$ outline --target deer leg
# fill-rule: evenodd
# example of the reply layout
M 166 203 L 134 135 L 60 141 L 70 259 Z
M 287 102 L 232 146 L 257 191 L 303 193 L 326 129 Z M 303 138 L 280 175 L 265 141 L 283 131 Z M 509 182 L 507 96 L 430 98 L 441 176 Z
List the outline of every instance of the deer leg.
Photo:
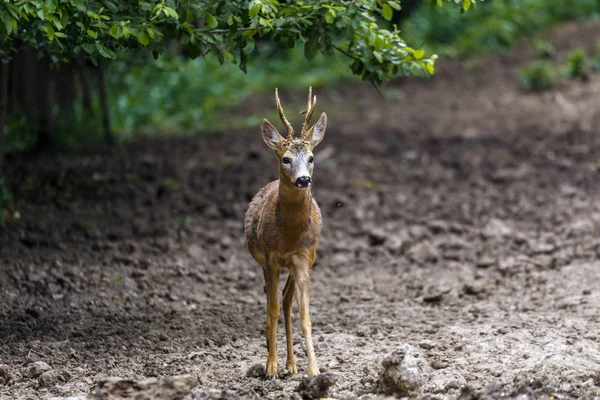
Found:
M 266 367 L 266 378 L 270 380 L 274 380 L 278 377 L 277 368 L 278 364 L 277 351 L 277 339 L 276 335 L 278 318 L 280 311 L 278 292 L 280 270 L 271 266 L 267 266 L 265 274 L 266 278 L 267 304 L 267 332 L 266 332 L 268 347 L 268 357 Z
M 265 284 L 263 288 L 264 292 L 267 297 L 267 308 L 268 306 L 268 301 L 267 280 L 267 267 L 263 265 L 263 269 Z M 270 322 L 267 313 L 266 328 L 266 344 L 268 350 L 269 348 L 269 338 L 270 326 Z
M 283 308 L 285 320 L 286 337 L 287 347 L 287 352 L 286 369 L 293 374 L 297 374 L 297 369 L 294 355 L 292 338 L 293 318 L 292 309 L 295 287 L 293 273 L 290 272 L 283 291 Z
M 308 368 L 308 375 L 312 376 L 320 374 L 317 364 L 312 339 L 312 326 L 309 313 L 310 289 L 310 267 L 308 263 L 298 257 L 294 257 L 294 265 L 293 272 L 294 276 L 297 301 L 300 315 L 300 324 L 305 340 L 307 350 Z

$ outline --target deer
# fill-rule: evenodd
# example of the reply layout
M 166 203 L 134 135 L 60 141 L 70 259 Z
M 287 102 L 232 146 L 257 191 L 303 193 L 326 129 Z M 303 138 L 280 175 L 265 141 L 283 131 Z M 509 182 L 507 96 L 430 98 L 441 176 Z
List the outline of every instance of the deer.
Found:
M 266 145 L 276 153 L 279 166 L 279 179 L 266 184 L 252 199 L 245 216 L 245 233 L 250 254 L 262 267 L 265 281 L 264 290 L 267 302 L 266 343 L 268 351 L 266 366 L 266 379 L 273 380 L 278 378 L 277 327 L 280 310 L 278 291 L 281 270 L 286 269 L 290 272 L 282 292 L 287 346 L 286 370 L 293 374 L 297 373 L 292 340 L 292 306 L 295 295 L 300 318 L 300 326 L 305 340 L 309 377 L 319 374 L 312 338 L 312 325 L 309 313 L 310 287 L 310 273 L 316 257 L 316 251 L 321 231 L 322 219 L 319 207 L 311 193 L 314 160 L 313 149 L 323 140 L 327 124 L 327 116 L 323 112 L 315 125 L 309 126 L 317 101 L 310 86 L 306 109 L 300 113 L 306 116 L 299 136 L 295 136 L 293 127 L 286 117 L 280 101 L 277 88 L 275 90 L 275 100 L 280 119 L 287 130 L 287 137 L 283 137 L 267 119 L 263 119 L 261 126 L 262 137 Z

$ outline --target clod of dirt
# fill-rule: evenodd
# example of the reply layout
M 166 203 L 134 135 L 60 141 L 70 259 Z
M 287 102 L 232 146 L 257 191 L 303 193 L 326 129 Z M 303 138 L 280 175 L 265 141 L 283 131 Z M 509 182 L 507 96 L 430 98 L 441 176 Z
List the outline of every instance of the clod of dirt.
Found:
M 422 353 L 413 346 L 404 343 L 400 348 L 384 359 L 382 363 L 384 370 L 379 380 L 379 387 L 386 393 L 390 394 L 394 393 L 403 396 L 416 394 L 420 391 L 425 382 L 424 374 L 431 369 Z
M 494 265 L 495 264 L 495 260 L 493 258 L 483 256 L 485 257 L 481 257 L 476 263 L 477 268 L 485 269 Z
M 9 384 L 10 382 L 17 381 L 18 379 L 18 374 L 9 366 L 5 364 L 0 364 L 0 383 L 3 384 Z
M 260 378 L 265 376 L 266 374 L 266 370 L 264 365 L 262 364 L 254 364 L 248 369 L 246 373 L 246 377 Z
M 205 391 L 191 392 L 191 400 L 256 400 L 260 398 L 251 392 L 247 393 L 237 391 L 203 390 Z M 186 397 L 186 400 L 190 398 L 190 397 Z
M 488 222 L 484 228 L 483 227 L 483 232 L 484 236 L 491 238 L 497 238 L 504 237 L 512 235 L 512 230 L 502 221 L 495 218 L 491 218 Z
M 328 397 L 328 389 L 337 382 L 337 377 L 331 373 L 324 373 L 311 377 L 307 377 L 303 378 L 296 390 L 301 395 L 303 399 L 318 399 Z
M 103 379 L 99 382 L 99 386 L 96 392 L 96 398 L 104 400 L 111 400 L 121 398 L 134 398 L 137 400 L 150 400 L 154 399 L 171 400 L 178 400 L 189 394 L 194 387 L 199 384 L 196 377 L 189 375 L 181 375 L 179 376 L 165 377 L 160 379 L 152 378 L 140 381 L 112 377 Z
M 395 254 L 400 254 L 404 248 L 405 244 L 404 240 L 399 236 L 401 235 L 391 235 L 385 242 L 385 247 L 390 251 Z
M 423 339 L 425 340 L 420 341 L 419 344 L 420 347 L 427 350 L 432 349 L 437 346 L 437 343 L 431 340 Z
M 424 392 L 431 393 L 447 393 L 453 389 L 457 390 L 466 387 L 467 383 L 464 377 L 456 371 L 448 369 L 434 371 L 431 375 L 427 383 L 424 387 Z
M 50 387 L 54 386 L 59 383 L 66 382 L 70 378 L 69 374 L 63 371 L 59 370 L 48 370 L 39 376 L 38 380 L 40 387 Z
M 46 363 L 42 361 L 37 361 L 28 366 L 24 373 L 24 376 L 28 378 L 37 378 L 45 372 L 51 370 L 51 367 Z
M 414 261 L 421 264 L 434 263 L 440 258 L 438 250 L 428 241 L 424 241 L 417 244 L 410 249 L 409 254 L 410 258 Z

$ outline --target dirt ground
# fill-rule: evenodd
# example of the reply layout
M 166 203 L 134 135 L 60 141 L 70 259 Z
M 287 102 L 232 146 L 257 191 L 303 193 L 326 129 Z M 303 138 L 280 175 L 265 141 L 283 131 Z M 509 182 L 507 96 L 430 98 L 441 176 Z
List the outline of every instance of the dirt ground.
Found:
M 570 81 L 542 94 L 526 94 L 519 90 L 515 69 L 532 60 L 532 49 L 525 47 L 468 67 L 450 61 L 441 65 L 438 76 L 430 80 L 406 79 L 387 86 L 397 96 L 385 102 L 368 85 L 317 91 L 320 106 L 331 118 L 325 140 L 317 150 L 314 193 L 323 213 L 324 230 L 312 276 L 311 314 L 319 368 L 336 376 L 330 397 L 352 399 L 382 392 L 383 360 L 397 349 L 413 349 L 424 364 L 422 382 L 414 392 L 388 392 L 392 396 L 425 399 L 599 399 L 600 390 L 600 73 L 586 82 Z M 262 272 L 246 250 L 243 228 L 244 213 L 251 196 L 277 175 L 275 160 L 257 130 L 185 139 L 140 142 L 112 149 L 95 147 L 67 154 L 9 156 L 7 171 L 13 183 L 21 218 L 0 234 L 0 399 L 35 399 L 88 394 L 106 377 L 140 379 L 188 374 L 197 379 L 186 399 L 293 399 L 307 364 L 298 321 L 293 335 L 300 374 L 269 382 L 259 376 L 267 354 L 264 335 L 266 314 Z M 600 24 L 569 24 L 551 36 L 561 62 L 567 51 L 584 42 L 591 49 L 600 35 Z M 260 113 L 274 105 L 271 97 L 247 105 L 241 112 Z M 285 369 L 283 314 L 278 328 L 280 371 Z

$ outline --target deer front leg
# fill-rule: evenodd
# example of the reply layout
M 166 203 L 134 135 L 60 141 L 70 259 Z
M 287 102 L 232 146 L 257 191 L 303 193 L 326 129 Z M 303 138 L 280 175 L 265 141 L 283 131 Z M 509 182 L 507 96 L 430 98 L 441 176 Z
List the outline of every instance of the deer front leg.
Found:
M 308 262 L 297 256 L 292 259 L 294 266 L 293 271 L 297 301 L 300 315 L 300 319 L 301 329 L 305 338 L 307 351 L 308 367 L 308 375 L 312 376 L 320 374 L 317 364 L 312 339 L 312 326 L 309 313 L 310 291 L 310 266 Z
M 267 316 L 266 333 L 268 349 L 268 357 L 266 365 L 266 378 L 270 380 L 275 380 L 278 375 L 277 369 L 278 365 L 277 350 L 277 336 L 276 338 L 277 325 L 280 309 L 278 293 L 278 289 L 280 273 L 280 269 L 269 265 L 266 267 L 265 276 L 266 281 L 265 283 L 267 299 Z
M 286 337 L 287 347 L 287 354 L 286 369 L 293 374 L 297 374 L 297 369 L 294 355 L 292 335 L 293 319 L 292 309 L 295 287 L 294 278 L 292 273 L 290 273 L 286 282 L 286 284 L 283 290 L 283 308 L 285 320 Z

